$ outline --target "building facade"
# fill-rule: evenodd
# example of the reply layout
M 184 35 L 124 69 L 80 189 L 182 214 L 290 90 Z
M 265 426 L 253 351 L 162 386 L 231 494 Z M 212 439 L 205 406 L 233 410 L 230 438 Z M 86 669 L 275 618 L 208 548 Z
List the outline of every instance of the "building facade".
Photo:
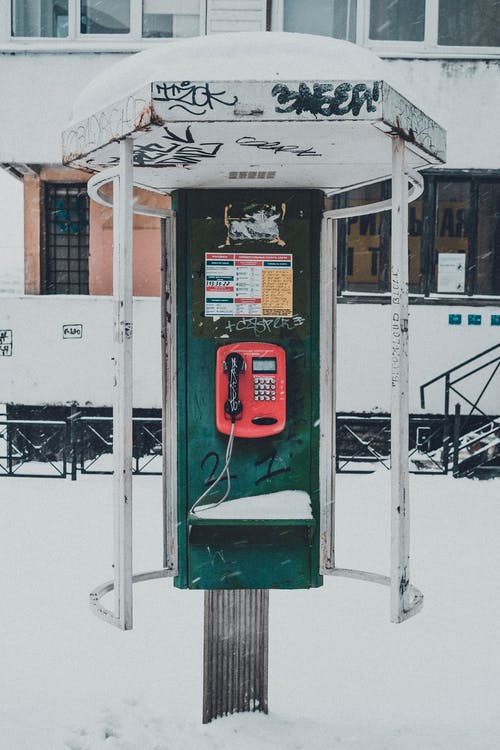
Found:
M 448 158 L 446 166 L 426 171 L 424 194 L 409 208 L 411 367 L 410 411 L 420 414 L 419 385 L 500 342 L 500 143 L 495 133 L 500 114 L 500 5 L 491 0 L 244 0 L 0 0 L 0 88 L 3 104 L 0 164 L 22 184 L 24 200 L 23 294 L 4 295 L 1 301 L 4 356 L 0 359 L 2 390 L 0 402 L 15 405 L 103 408 L 111 405 L 112 291 L 112 212 L 89 201 L 86 192 L 87 174 L 61 166 L 61 132 L 70 121 L 72 102 L 94 76 L 126 55 L 181 37 L 237 31 L 277 31 L 329 35 L 361 44 L 387 60 L 401 91 L 448 130 Z M 390 216 L 387 212 L 342 222 L 339 232 L 338 329 L 339 335 L 338 410 L 345 413 L 386 413 L 389 409 Z M 155 410 L 161 405 L 161 375 L 159 338 L 160 230 L 157 218 L 136 217 L 134 230 L 135 356 L 135 407 Z M 342 206 L 368 202 L 390 196 L 389 182 L 350 192 L 336 199 Z M 498 389 L 490 389 L 483 394 L 482 409 L 491 416 L 500 413 Z M 443 411 L 443 393 L 439 384 L 429 391 L 425 411 L 436 413 Z M 157 205 L 167 205 L 168 199 L 157 196 Z

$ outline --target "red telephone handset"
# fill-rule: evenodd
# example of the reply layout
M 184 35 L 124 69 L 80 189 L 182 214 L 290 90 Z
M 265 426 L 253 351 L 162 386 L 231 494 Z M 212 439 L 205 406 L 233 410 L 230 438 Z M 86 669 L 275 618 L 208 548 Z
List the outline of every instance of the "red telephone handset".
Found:
M 239 437 L 256 438 L 274 435 L 282 431 L 286 423 L 286 358 L 284 349 L 278 345 L 258 343 L 238 343 L 221 346 L 217 351 L 216 360 L 216 426 L 221 433 L 229 435 L 234 422 L 234 436 Z

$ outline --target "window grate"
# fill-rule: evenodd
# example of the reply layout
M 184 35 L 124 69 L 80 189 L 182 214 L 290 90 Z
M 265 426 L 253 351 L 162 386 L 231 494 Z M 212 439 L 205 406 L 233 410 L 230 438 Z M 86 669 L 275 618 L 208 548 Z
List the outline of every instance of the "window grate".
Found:
M 44 292 L 48 294 L 89 294 L 89 270 L 88 266 L 89 250 L 89 202 L 85 184 L 75 184 L 46 183 L 45 188 L 45 223 L 46 265 Z

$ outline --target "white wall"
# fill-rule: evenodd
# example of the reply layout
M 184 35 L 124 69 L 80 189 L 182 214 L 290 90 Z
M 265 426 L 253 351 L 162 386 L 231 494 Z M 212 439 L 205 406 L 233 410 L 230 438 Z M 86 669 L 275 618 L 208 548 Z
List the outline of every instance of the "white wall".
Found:
M 0 161 L 10 163 L 46 164 L 51 163 L 60 164 L 62 160 L 61 135 L 63 129 L 68 125 L 73 102 L 88 82 L 104 69 L 122 58 L 123 54 L 96 53 L 56 54 L 33 53 L 23 54 L 0 54 L 0 95 L 2 102 L 2 129 L 0 135 Z
M 111 297 L 96 297 L 55 295 L 49 296 L 0 297 L 0 329 L 12 329 L 12 357 L 0 356 L 0 402 L 27 404 L 68 404 L 75 402 L 81 405 L 95 406 L 112 405 L 113 303 Z M 160 304 L 157 298 L 136 298 L 134 307 L 134 406 L 139 407 L 159 407 L 161 402 L 160 334 Z M 63 339 L 63 324 L 79 324 L 83 325 L 82 338 Z
M 338 306 L 338 394 L 337 411 L 362 412 L 390 411 L 390 328 L 391 312 L 390 305 L 360 304 L 343 304 Z M 491 314 L 500 314 L 500 301 L 498 307 L 460 307 L 411 305 L 409 319 L 410 341 L 410 413 L 421 413 L 419 389 L 420 385 L 463 361 L 500 342 L 500 327 L 490 325 Z M 500 372 L 480 403 L 487 413 L 500 415 Z M 427 389 L 425 413 L 443 413 L 444 386 L 443 381 Z M 463 393 L 469 397 L 478 395 L 489 374 L 484 371 L 463 385 Z M 450 313 L 462 315 L 462 325 L 449 325 L 448 318 Z M 481 325 L 468 325 L 468 314 L 481 314 Z
M 24 290 L 24 250 L 23 183 L 0 168 L 0 295 L 9 294 L 22 294 Z
M 500 112 L 500 98 L 498 94 L 500 75 L 500 60 L 419 60 L 397 59 L 388 61 L 396 76 L 401 79 L 403 91 L 415 104 L 447 130 L 447 162 L 444 168 L 500 168 L 500 140 L 497 135 Z
M 13 352 L 11 357 L 0 357 L 0 402 L 35 404 L 68 404 L 75 401 L 81 405 L 96 406 L 110 405 L 112 401 L 113 308 L 110 297 L 28 296 L 0 299 L 1 328 L 13 330 Z M 352 412 L 390 411 L 390 305 L 345 304 L 338 307 L 338 410 Z M 436 375 L 500 341 L 500 327 L 490 326 L 490 314 L 500 314 L 500 307 L 494 308 L 410 306 L 410 411 L 420 414 L 419 385 Z M 134 403 L 136 407 L 159 407 L 161 403 L 160 310 L 159 299 L 137 298 L 134 305 Z M 489 390 L 483 406 L 491 414 L 500 414 L 500 374 L 496 381 L 497 385 Z M 443 386 L 441 382 L 429 391 L 426 412 L 441 412 L 443 405 Z M 79 339 L 62 339 L 62 326 L 69 323 L 83 324 L 83 337 Z M 477 395 L 487 376 L 483 371 L 475 383 L 467 386 L 469 396 Z M 448 312 L 462 313 L 462 326 L 453 326 L 448 324 Z M 467 326 L 468 313 L 482 314 L 482 325 Z

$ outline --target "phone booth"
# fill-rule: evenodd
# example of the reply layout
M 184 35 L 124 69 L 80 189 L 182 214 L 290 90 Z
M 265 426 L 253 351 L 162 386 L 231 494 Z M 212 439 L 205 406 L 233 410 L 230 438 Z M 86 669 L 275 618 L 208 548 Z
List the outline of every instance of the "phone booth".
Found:
M 422 194 L 422 169 L 445 161 L 445 132 L 387 82 L 391 71 L 369 51 L 336 39 L 284 33 L 238 33 L 179 40 L 137 54 L 100 75 L 77 100 L 73 122 L 63 134 L 64 163 L 96 172 L 89 182 L 89 195 L 101 204 L 113 206 L 115 327 L 114 476 L 115 532 L 114 580 L 97 587 L 89 596 L 94 613 L 123 629 L 131 629 L 133 583 L 168 576 L 179 589 L 205 589 L 205 720 L 236 710 L 267 710 L 267 606 L 269 590 L 320 587 L 327 576 L 344 576 L 385 585 L 390 589 L 391 621 L 400 623 L 420 610 L 423 598 L 409 578 L 408 403 L 408 202 Z M 336 370 L 336 274 L 337 220 L 391 210 L 391 298 L 387 378 L 391 386 L 391 568 L 385 573 L 337 568 L 335 561 L 335 422 Z M 161 216 L 163 237 L 162 284 L 164 568 L 133 574 L 132 557 L 132 212 Z M 392 180 L 392 199 L 352 208 L 325 208 L 325 199 L 387 178 Z M 133 185 L 171 196 L 171 209 L 153 209 L 134 200 Z M 255 661 L 247 668 L 246 656 L 258 640 Z M 102 597 L 114 590 L 114 608 L 104 605 Z M 247 672 L 235 677 L 236 662 Z M 248 688 L 248 674 L 254 674 L 255 686 Z
M 174 581 L 176 586 L 203 589 L 242 589 L 305 588 L 322 585 L 319 569 L 319 298 L 318 287 L 320 252 L 319 232 L 323 196 L 317 190 L 183 190 L 172 196 L 177 214 L 177 407 L 178 433 L 177 486 L 178 510 L 178 573 Z M 173 383 L 167 383 L 167 392 L 173 392 Z

